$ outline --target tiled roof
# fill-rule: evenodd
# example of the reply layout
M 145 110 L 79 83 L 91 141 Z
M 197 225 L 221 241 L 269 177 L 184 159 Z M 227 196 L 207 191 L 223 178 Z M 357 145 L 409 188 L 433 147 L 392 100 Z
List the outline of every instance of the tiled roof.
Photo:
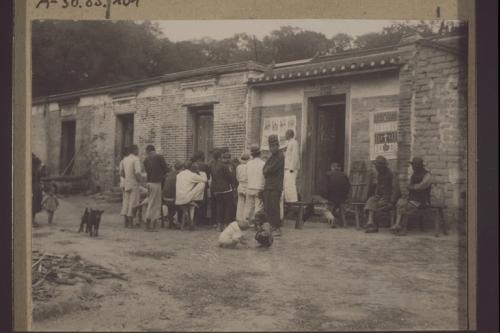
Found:
M 395 68 L 401 66 L 400 52 L 396 51 L 392 51 L 369 55 L 320 61 L 311 62 L 303 65 L 292 66 L 284 68 L 275 68 L 256 77 L 249 78 L 248 83 L 252 85 L 264 84 L 272 82 L 305 80 L 311 78 L 316 78 L 354 74 L 368 71 Z
M 33 104 L 44 103 L 50 101 L 58 101 L 76 98 L 83 96 L 101 94 L 114 93 L 159 84 L 162 82 L 166 82 L 180 80 L 188 80 L 192 78 L 209 75 L 216 75 L 235 72 L 252 71 L 262 72 L 268 69 L 268 67 L 262 64 L 251 61 L 247 61 L 245 62 L 199 68 L 180 72 L 172 73 L 140 80 L 128 81 L 120 83 L 86 89 L 47 96 L 38 97 L 33 99 Z

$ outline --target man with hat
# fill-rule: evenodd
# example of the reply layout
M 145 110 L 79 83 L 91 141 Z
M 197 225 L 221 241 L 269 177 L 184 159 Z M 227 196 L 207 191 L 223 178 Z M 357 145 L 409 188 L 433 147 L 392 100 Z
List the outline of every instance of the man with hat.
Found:
M 399 235 L 406 235 L 407 227 L 407 221 L 408 215 L 415 213 L 418 209 L 430 204 L 430 195 L 432 183 L 432 178 L 430 173 L 425 168 L 423 159 L 419 157 L 414 157 L 409 163 L 412 167 L 413 173 L 410 178 L 410 183 L 407 188 L 408 190 L 408 194 L 397 201 L 396 221 L 395 225 L 390 230 Z
M 284 157 L 283 152 L 280 151 L 278 136 L 273 134 L 268 137 L 268 142 L 271 155 L 263 167 L 263 173 L 265 180 L 263 195 L 263 201 L 264 209 L 267 215 L 273 230 L 277 236 L 281 235 L 281 218 L 280 203 L 283 189 L 284 169 Z
M 367 200 L 364 210 L 368 212 L 368 222 L 366 226 L 366 233 L 371 233 L 378 232 L 378 226 L 374 218 L 374 213 L 378 211 L 386 211 L 392 208 L 393 196 L 395 189 L 393 187 L 393 174 L 389 168 L 386 158 L 378 155 L 373 163 L 377 172 L 377 181 L 374 195 Z
M 246 163 L 247 175 L 247 185 L 245 205 L 245 211 L 244 215 L 246 220 L 252 222 L 254 218 L 254 214 L 262 209 L 263 209 L 262 194 L 264 188 L 265 180 L 263 170 L 265 163 L 261 158 L 261 153 L 259 145 L 252 145 L 250 148 L 251 159 Z

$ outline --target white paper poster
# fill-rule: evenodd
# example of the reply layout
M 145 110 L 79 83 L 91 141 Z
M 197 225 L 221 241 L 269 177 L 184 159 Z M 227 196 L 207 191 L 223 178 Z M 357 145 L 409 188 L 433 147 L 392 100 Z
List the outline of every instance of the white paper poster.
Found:
M 265 150 L 269 150 L 268 141 L 268 137 L 272 134 L 276 134 L 279 138 L 280 144 L 280 148 L 286 147 L 286 141 L 285 134 L 288 129 L 292 129 L 296 134 L 296 115 L 291 116 L 273 117 L 267 117 L 263 119 L 262 129 L 261 144 L 261 149 Z

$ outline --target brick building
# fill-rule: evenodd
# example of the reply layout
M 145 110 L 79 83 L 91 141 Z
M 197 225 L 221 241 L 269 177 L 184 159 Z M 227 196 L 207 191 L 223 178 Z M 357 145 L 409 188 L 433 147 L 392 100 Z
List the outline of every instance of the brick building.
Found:
M 368 163 L 378 155 L 386 155 L 393 170 L 397 171 L 403 187 L 407 181 L 410 169 L 407 162 L 414 156 L 422 156 L 435 179 L 435 189 L 439 190 L 449 207 L 448 213 L 455 218 L 463 216 L 467 168 L 467 95 L 465 47 L 458 36 L 425 39 L 417 35 L 405 36 L 398 44 L 382 48 L 319 55 L 311 59 L 269 65 L 247 62 L 199 69 L 165 75 L 149 79 L 34 99 L 32 107 L 32 149 L 46 164 L 51 175 L 68 174 L 89 176 L 92 182 L 106 188 L 116 185 L 118 176 L 117 171 L 123 148 L 133 142 L 139 145 L 142 159 L 146 144 L 154 144 L 170 163 L 177 159 L 184 160 L 197 150 L 208 152 L 213 147 L 228 146 L 233 156 L 238 156 L 253 143 L 258 143 L 265 149 L 268 134 L 277 133 L 282 139 L 287 128 L 294 129 L 302 150 L 302 172 L 299 180 L 301 192 L 306 198 L 315 193 L 321 184 L 320 177 L 333 160 L 340 162 L 347 172 L 356 161 Z

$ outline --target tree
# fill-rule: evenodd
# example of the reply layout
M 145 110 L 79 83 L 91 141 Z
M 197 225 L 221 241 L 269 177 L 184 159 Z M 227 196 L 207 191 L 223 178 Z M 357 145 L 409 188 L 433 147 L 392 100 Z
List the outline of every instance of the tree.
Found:
M 115 22 L 103 21 L 79 22 L 63 21 L 34 21 L 33 26 L 32 42 L 33 50 L 32 56 L 33 62 L 33 97 L 69 91 L 130 80 L 142 79 L 158 74 L 158 59 L 160 55 L 160 46 L 157 27 L 149 22 L 139 24 L 123 21 Z

